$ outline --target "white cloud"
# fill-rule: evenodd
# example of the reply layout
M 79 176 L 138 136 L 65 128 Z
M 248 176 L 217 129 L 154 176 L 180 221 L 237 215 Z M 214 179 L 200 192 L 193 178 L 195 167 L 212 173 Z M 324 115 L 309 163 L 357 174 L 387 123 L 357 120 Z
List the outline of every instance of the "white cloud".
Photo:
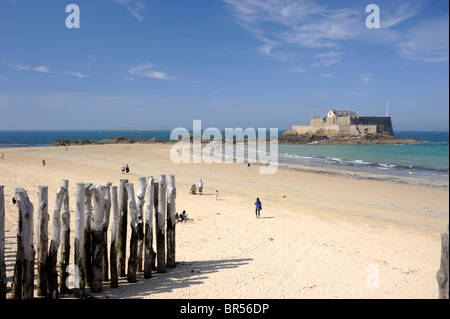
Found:
M 364 44 L 371 44 L 378 43 L 391 46 L 398 49 L 398 53 L 405 58 L 430 62 L 439 62 L 448 60 L 448 18 L 440 20 L 434 20 L 418 25 L 419 19 L 410 23 L 411 18 L 415 17 L 422 12 L 424 4 L 422 1 L 416 2 L 399 0 L 394 2 L 386 2 L 381 8 L 381 29 L 368 29 L 364 26 L 367 15 L 364 9 L 364 5 L 350 5 L 346 8 L 340 8 L 336 9 L 334 1 L 302 0 L 222 0 L 230 9 L 237 22 L 260 41 L 259 52 L 265 56 L 282 61 L 290 61 L 314 59 L 319 60 L 305 67 L 318 66 L 329 66 L 343 61 L 344 54 L 328 57 L 319 55 L 343 50 L 350 41 L 358 41 Z M 324 49 L 324 53 L 317 52 Z
M 46 73 L 50 73 L 50 71 L 48 67 L 46 66 L 31 66 L 21 63 L 18 64 L 14 63 L 3 63 L 3 64 L 20 70 L 29 71 L 33 71 Z
M 9 79 L 5 76 L 1 76 L 0 74 L 0 80 L 5 80 L 5 81 Z
M 363 74 L 360 78 L 363 83 L 368 85 L 372 84 L 374 79 L 372 74 L 366 73 L 367 74 Z
M 80 78 L 85 78 L 89 77 L 89 76 L 80 72 L 67 72 L 66 74 Z
M 342 61 L 343 59 L 343 55 L 341 52 L 332 51 L 328 52 L 314 55 L 314 59 L 318 60 L 318 61 L 310 66 L 314 67 L 327 67 L 338 63 Z
M 400 49 L 401 56 L 414 60 L 437 63 L 444 62 L 449 60 L 449 16 L 447 16 L 438 20 L 429 20 L 424 22 L 420 25 L 410 30 L 409 31 L 398 45 Z
M 140 65 L 134 66 L 129 68 L 128 71 L 131 75 L 137 76 L 141 76 L 151 78 L 166 80 L 171 80 L 175 78 L 171 77 L 170 77 L 166 74 L 162 72 L 153 70 L 153 66 L 154 67 L 152 63 L 146 63 Z
M 137 20 L 142 21 L 143 19 L 143 11 L 145 7 L 142 2 L 143 1 L 137 0 L 108 0 L 124 6 L 129 12 L 132 16 L 134 16 Z

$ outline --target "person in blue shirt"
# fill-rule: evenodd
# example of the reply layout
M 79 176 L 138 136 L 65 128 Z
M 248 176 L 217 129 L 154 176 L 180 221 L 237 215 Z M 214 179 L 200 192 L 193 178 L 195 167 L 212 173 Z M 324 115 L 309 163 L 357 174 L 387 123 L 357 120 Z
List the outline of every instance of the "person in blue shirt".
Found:
M 260 211 L 262 208 L 262 204 L 258 197 L 255 203 L 255 210 L 256 218 L 259 218 L 260 216 Z

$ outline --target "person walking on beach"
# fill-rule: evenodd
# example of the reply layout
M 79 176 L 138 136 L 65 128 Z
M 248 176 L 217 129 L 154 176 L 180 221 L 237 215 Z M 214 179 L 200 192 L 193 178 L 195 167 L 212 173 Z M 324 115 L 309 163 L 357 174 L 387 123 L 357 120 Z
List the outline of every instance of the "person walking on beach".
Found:
M 46 165 L 45 159 L 42 160 L 43 167 L 47 166 Z
M 219 194 L 218 190 L 216 190 L 215 199 L 218 200 L 218 196 Z
M 127 175 L 130 171 L 128 164 L 127 164 L 125 168 L 126 173 Z
M 123 176 L 125 173 L 125 165 L 123 164 L 121 166 L 121 170 Z
M 258 197 L 255 203 L 255 210 L 256 218 L 259 218 L 260 216 L 260 211 L 262 208 L 262 204 Z
M 2 153 L 1 158 L 3 161 L 4 159 L 4 153 Z
M 201 180 L 203 179 L 199 179 L 198 186 L 199 195 L 202 195 L 203 185 L 205 183 Z

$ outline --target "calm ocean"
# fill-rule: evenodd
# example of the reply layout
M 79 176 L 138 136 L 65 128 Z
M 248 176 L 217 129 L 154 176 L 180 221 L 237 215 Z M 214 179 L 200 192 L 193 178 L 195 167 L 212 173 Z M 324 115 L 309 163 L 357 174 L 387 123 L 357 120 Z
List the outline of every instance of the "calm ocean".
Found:
M 396 136 L 419 140 L 426 142 L 419 144 L 380 145 L 279 145 L 279 162 L 317 167 L 322 167 L 397 176 L 408 176 L 411 171 L 414 177 L 423 178 L 448 184 L 449 172 L 449 132 L 401 131 L 397 131 Z M 89 130 L 85 131 L 0 131 L 0 148 L 18 147 L 49 146 L 54 141 L 59 139 L 76 140 L 80 139 L 99 140 L 121 136 L 149 138 L 156 137 L 164 139 L 170 139 L 170 130 Z

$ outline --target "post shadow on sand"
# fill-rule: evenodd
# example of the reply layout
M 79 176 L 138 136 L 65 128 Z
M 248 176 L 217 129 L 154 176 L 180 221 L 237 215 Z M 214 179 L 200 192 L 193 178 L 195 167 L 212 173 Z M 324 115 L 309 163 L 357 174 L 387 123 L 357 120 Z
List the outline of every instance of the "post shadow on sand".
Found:
M 177 289 L 203 284 L 204 280 L 208 279 L 208 274 L 214 273 L 224 269 L 236 268 L 247 264 L 253 259 L 249 258 L 231 259 L 185 262 L 183 261 L 177 262 L 175 268 L 167 268 L 165 273 L 152 273 L 152 278 L 148 279 L 143 278 L 143 273 L 137 273 L 137 282 L 133 283 L 128 283 L 125 278 L 119 278 L 119 287 L 114 289 L 110 288 L 108 282 L 104 283 L 104 291 L 98 294 L 87 293 L 95 298 L 124 298 L 142 299 L 160 293 L 169 293 Z

